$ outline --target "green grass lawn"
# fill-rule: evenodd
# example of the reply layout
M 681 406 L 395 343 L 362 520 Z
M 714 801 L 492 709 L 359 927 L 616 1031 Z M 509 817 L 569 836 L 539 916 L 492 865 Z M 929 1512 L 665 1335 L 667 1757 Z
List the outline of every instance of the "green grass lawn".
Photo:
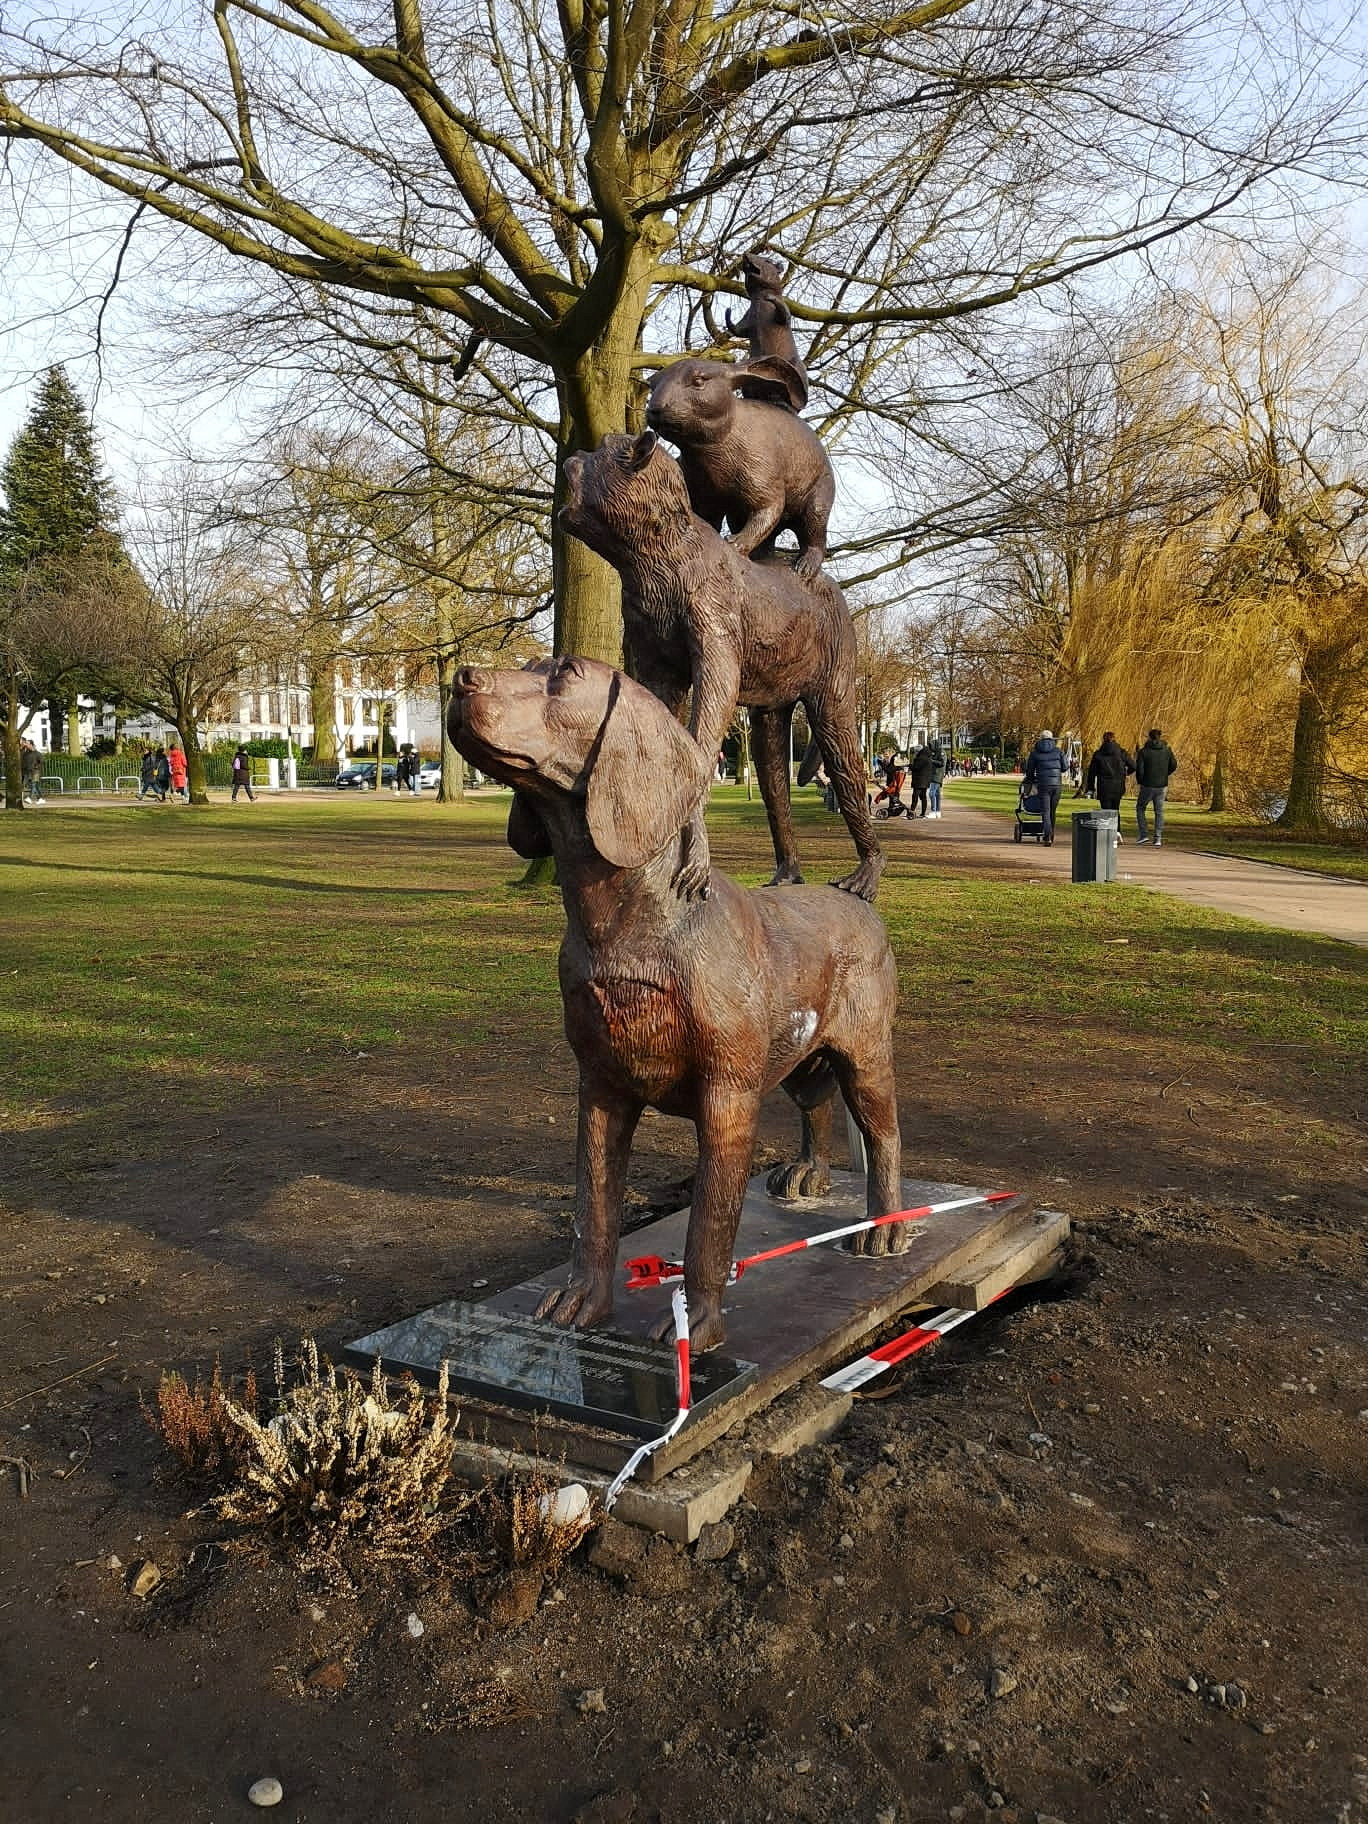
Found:
M 384 797 L 189 808 L 71 808 L 7 815 L 0 826 L 0 878 L 3 882 L 0 1111 L 20 1125 L 74 1099 L 132 1121 L 149 1097 L 215 1108 L 251 1091 L 460 1070 L 462 1059 L 560 1030 L 555 958 L 564 920 L 556 891 L 519 887 L 520 864 L 502 842 L 507 799 L 481 797 L 451 808 Z M 920 850 L 892 861 L 879 900 L 900 962 L 905 1043 L 991 1070 L 1028 1068 L 1032 1046 L 1075 1065 L 1097 1043 L 1183 1042 L 1211 1056 L 1269 1043 L 1308 1049 L 1327 1078 L 1359 1071 L 1367 1039 L 1364 954 L 1326 940 L 1267 929 L 1124 886 L 1104 890 L 934 874 Z M 764 810 L 733 787 L 716 793 L 710 817 L 716 863 L 752 884 L 769 876 Z M 814 882 L 848 864 L 845 831 L 803 793 L 798 808 L 802 851 Z M 1001 784 L 955 789 L 968 802 L 1013 791 Z
M 1191 848 L 1368 881 L 1368 843 L 1316 842 L 1290 836 L 1284 838 L 1274 826 L 1253 823 L 1232 813 L 1215 813 L 1170 798 L 1165 805 L 1165 842 L 1178 847 Z M 1010 816 L 1016 806 L 1019 781 L 999 777 L 949 780 L 944 791 L 955 802 Z M 1097 808 L 1096 800 L 1075 798 L 1067 786 L 1057 809 L 1060 822 Z M 1122 807 L 1122 833 L 1129 841 L 1135 828 L 1135 799 L 1133 786 Z

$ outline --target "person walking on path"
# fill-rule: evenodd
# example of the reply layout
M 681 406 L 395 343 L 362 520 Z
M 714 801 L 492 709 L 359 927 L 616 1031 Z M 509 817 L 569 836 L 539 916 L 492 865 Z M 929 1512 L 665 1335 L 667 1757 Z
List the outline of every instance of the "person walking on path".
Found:
M 250 775 L 250 759 L 244 746 L 240 745 L 232 758 L 232 784 L 231 801 L 236 802 L 240 790 L 244 790 L 249 801 L 254 801 Z
M 912 806 L 908 817 L 926 817 L 928 810 L 928 794 L 934 768 L 933 750 L 928 742 L 923 744 L 912 756 L 909 769 L 909 779 L 912 790 Z
M 42 756 L 31 740 L 21 739 L 20 755 L 21 799 L 26 799 L 35 804 L 45 803 L 41 790 Z
M 165 749 L 160 746 L 156 749 L 154 769 L 154 786 L 159 802 L 166 803 L 171 784 L 171 772 L 169 759 Z
M 156 758 L 152 749 L 147 749 L 141 757 L 139 774 L 140 782 L 137 800 L 156 793 Z
M 937 742 L 931 751 L 933 755 L 931 776 L 928 788 L 928 815 L 935 819 L 941 818 L 941 789 L 946 773 L 946 755 L 944 749 Z
M 1145 743 L 1137 753 L 1135 767 L 1138 791 L 1136 804 L 1137 842 L 1142 846 L 1150 841 L 1146 823 L 1146 809 L 1152 806 L 1154 814 L 1153 847 L 1162 846 L 1165 796 L 1169 780 L 1178 769 L 1178 763 L 1171 749 L 1164 741 L 1160 729 L 1152 728 Z
M 1118 844 L 1121 840 L 1119 828 L 1119 813 L 1127 778 L 1136 770 L 1131 755 L 1119 745 L 1112 731 L 1107 731 L 1090 759 L 1085 784 L 1085 795 L 1097 798 L 1100 809 L 1118 811 Z
M 1024 782 L 1028 790 L 1033 790 L 1039 798 L 1041 806 L 1042 830 L 1041 842 L 1045 846 L 1053 846 L 1055 817 L 1066 767 L 1065 756 L 1055 742 L 1052 731 L 1043 731 L 1027 758 L 1024 774 Z
M 171 792 L 174 799 L 183 798 L 185 802 L 189 802 L 188 783 L 188 763 L 185 753 L 178 744 L 173 743 L 167 755 Z

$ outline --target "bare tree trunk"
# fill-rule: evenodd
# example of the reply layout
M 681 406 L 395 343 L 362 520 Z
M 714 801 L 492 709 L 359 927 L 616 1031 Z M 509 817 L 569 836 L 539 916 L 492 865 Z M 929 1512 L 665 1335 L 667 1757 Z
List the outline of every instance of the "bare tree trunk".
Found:
M 11 656 L 6 664 L 3 742 L 4 762 L 4 803 L 7 810 L 22 809 L 21 707 L 18 668 Z
M 191 806 L 207 807 L 209 803 L 203 753 L 199 743 L 195 717 L 187 714 L 176 722 L 187 764 L 187 786 Z
M 447 720 L 457 666 L 455 654 L 448 645 L 443 645 L 439 652 L 436 665 L 439 703 L 440 749 L 441 774 L 437 796 L 438 803 L 459 802 L 464 799 L 464 759 L 449 739 Z
M 439 751 L 441 768 L 436 801 L 440 803 L 459 801 L 464 797 L 464 760 L 451 743 L 447 730 L 447 719 L 457 665 L 457 658 L 451 586 L 445 575 L 450 556 L 449 530 L 445 499 L 439 487 L 434 486 L 435 430 L 430 417 L 425 414 L 426 452 L 429 463 L 429 486 L 433 487 L 431 517 L 435 567 L 443 574 L 435 592 L 436 670 L 439 704 Z
M 1209 809 L 1213 812 L 1224 812 L 1226 808 L 1226 788 L 1227 742 L 1223 733 L 1218 741 L 1213 766 Z
M 306 659 L 310 712 L 314 732 L 313 755 L 314 762 L 335 763 L 339 757 L 335 721 L 335 668 L 332 660 L 320 661 L 310 654 Z
M 68 695 L 65 706 L 66 752 L 72 756 L 78 756 L 81 750 L 79 704 L 79 697 L 77 691 L 73 690 Z
M 1328 697 L 1335 681 L 1334 672 L 1338 648 L 1310 648 L 1303 657 L 1299 682 L 1297 713 L 1294 727 L 1291 772 L 1285 808 L 1277 821 L 1284 828 L 1313 831 L 1326 827 L 1325 801 L 1328 765 Z
M 552 518 L 552 552 L 555 601 L 554 651 L 569 653 L 618 665 L 623 661 L 620 590 L 616 571 L 561 527 L 559 512 L 565 497 L 564 463 L 575 451 L 596 449 L 606 434 L 624 431 L 636 409 L 633 362 L 647 291 L 651 258 L 644 243 L 626 258 L 630 267 L 613 314 L 597 341 L 559 381 L 561 423 Z
M 388 704 L 387 699 L 382 695 L 377 695 L 376 704 L 376 768 L 375 789 L 378 795 L 383 787 L 384 752 Z

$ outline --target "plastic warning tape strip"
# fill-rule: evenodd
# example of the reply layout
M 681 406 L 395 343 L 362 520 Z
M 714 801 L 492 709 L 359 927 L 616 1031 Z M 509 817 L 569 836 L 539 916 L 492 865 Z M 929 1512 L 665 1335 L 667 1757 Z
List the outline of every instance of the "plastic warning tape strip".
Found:
M 688 1309 L 683 1286 L 679 1283 L 672 1290 L 672 1312 L 675 1334 L 677 1409 L 675 1418 L 659 1436 L 644 1443 L 632 1454 L 609 1486 L 604 1498 L 605 1511 L 611 1512 L 623 1488 L 635 1475 L 643 1462 L 661 1448 L 679 1432 L 688 1416 L 691 1399 L 690 1348 Z
M 820 1384 L 823 1388 L 838 1392 L 853 1391 L 892 1367 L 934 1343 L 951 1330 L 978 1314 L 975 1310 L 948 1308 L 869 1352 L 823 1379 Z
M 998 1203 L 1012 1199 L 1018 1193 L 1011 1191 L 998 1191 L 930 1204 L 847 1225 L 788 1243 L 733 1262 L 726 1283 L 734 1284 L 747 1269 L 757 1264 L 823 1245 L 862 1232 L 894 1223 L 919 1220 L 965 1208 Z M 628 1260 L 626 1289 L 634 1290 L 671 1283 L 684 1277 L 684 1265 L 656 1256 L 642 1256 Z

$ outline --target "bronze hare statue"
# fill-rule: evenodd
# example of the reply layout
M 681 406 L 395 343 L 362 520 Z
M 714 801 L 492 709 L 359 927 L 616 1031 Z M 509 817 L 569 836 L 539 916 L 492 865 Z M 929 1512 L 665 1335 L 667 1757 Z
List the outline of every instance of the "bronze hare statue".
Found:
M 685 358 L 658 372 L 651 384 L 646 412 L 647 425 L 677 446 L 693 510 L 714 529 L 731 528 L 733 549 L 745 556 L 769 552 L 779 532 L 792 530 L 800 546 L 795 568 L 803 577 L 816 577 L 825 559 L 828 521 L 835 495 L 834 475 L 827 455 L 815 431 L 796 414 L 807 397 L 805 382 L 789 360 L 770 358 L 744 364 Z

